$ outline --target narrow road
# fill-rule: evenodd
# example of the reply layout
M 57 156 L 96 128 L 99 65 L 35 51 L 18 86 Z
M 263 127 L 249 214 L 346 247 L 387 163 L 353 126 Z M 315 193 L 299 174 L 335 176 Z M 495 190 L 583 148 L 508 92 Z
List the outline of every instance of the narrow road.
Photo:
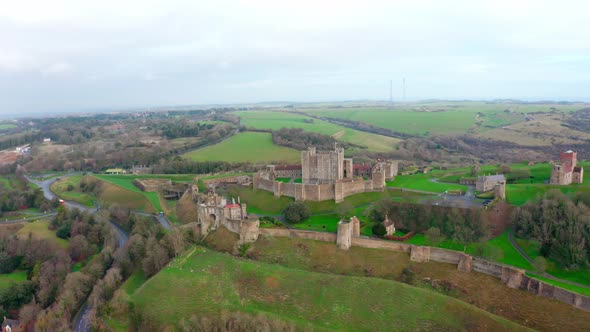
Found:
M 91 328 L 90 322 L 91 324 L 90 309 L 88 303 L 84 303 L 78 314 L 74 323 L 74 330 L 77 332 L 90 332 Z M 51 184 L 58 180 L 58 177 L 43 181 L 37 181 L 27 176 L 27 180 L 39 186 L 42 190 L 46 199 L 51 200 L 57 197 L 50 189 Z M 114 229 L 117 235 L 117 243 L 119 247 L 125 246 L 128 240 L 128 235 L 118 226 L 111 221 L 109 221 L 109 225 Z M 93 207 L 88 207 L 75 202 L 65 201 L 64 204 L 67 208 L 74 208 L 89 212 L 90 213 L 95 213 L 100 209 Z M 73 174 L 63 175 L 68 176 Z M 51 214 L 55 216 L 55 213 Z
M 529 272 L 538 275 L 551 280 L 583 288 L 590 289 L 590 285 L 586 285 L 555 277 L 547 272 L 540 273 L 533 271 L 526 270 Z M 513 237 L 514 232 L 514 228 L 512 226 L 509 231 L 509 241 L 513 247 L 517 250 L 522 257 L 527 260 L 530 264 L 534 266 L 535 262 L 527 253 L 523 251 L 516 242 Z
M 8 224 L 17 223 L 26 222 L 43 218 L 55 216 L 58 213 L 52 212 L 54 213 L 47 213 L 33 216 L 28 218 L 0 221 L 0 224 Z

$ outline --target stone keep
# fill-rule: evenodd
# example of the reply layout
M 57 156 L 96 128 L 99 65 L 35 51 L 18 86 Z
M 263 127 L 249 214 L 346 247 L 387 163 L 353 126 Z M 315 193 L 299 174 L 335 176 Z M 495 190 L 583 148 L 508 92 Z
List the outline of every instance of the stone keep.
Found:
M 337 148 L 333 151 L 327 151 L 317 152 L 316 147 L 311 147 L 306 150 L 301 152 L 302 168 L 302 180 L 304 184 L 318 184 L 333 183 L 344 178 L 345 178 L 344 152 L 344 148 Z M 350 163 L 350 169 L 346 175 L 352 178 L 352 163 Z

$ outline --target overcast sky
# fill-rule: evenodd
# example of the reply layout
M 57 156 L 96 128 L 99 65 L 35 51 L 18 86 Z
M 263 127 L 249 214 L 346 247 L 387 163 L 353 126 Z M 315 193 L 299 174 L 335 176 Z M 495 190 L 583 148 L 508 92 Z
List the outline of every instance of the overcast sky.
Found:
M 586 1 L 442 1 L 393 1 L 251 0 L 129 1 L 28 1 L 0 0 L 0 113 L 34 112 L 218 103 L 243 103 L 267 101 L 320 101 L 389 98 L 389 81 L 393 79 L 394 99 L 400 99 L 402 77 L 407 79 L 407 99 L 430 98 L 479 98 L 590 99 L 590 4 Z

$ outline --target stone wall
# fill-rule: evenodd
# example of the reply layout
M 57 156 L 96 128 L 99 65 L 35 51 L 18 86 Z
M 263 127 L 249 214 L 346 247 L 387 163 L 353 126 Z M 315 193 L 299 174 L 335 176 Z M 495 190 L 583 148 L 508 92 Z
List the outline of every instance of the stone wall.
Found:
M 351 242 L 353 246 L 376 249 L 382 249 L 403 252 L 410 253 L 411 245 L 403 243 L 374 239 L 367 238 L 361 237 L 353 237 Z
M 287 229 L 259 228 L 259 234 L 263 235 L 276 236 L 280 236 L 294 238 L 301 238 L 320 241 L 327 242 L 336 242 L 336 233 L 318 232 L 301 230 Z
M 442 249 L 440 248 L 430 247 L 430 259 L 435 261 L 453 264 L 459 264 L 459 262 L 461 258 L 462 253 L 457 251 Z
M 254 189 L 260 189 L 272 192 L 274 192 L 274 181 L 257 177 L 255 177 L 253 182 L 254 184 Z

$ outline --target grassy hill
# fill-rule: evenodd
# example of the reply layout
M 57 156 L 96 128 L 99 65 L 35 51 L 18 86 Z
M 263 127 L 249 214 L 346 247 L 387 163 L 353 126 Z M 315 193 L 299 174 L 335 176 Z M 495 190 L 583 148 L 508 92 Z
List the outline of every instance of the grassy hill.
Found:
M 244 132 L 236 135 L 220 143 L 187 153 L 182 156 L 195 161 L 216 161 L 239 162 L 249 162 L 256 163 L 276 161 L 281 161 L 291 163 L 300 161 L 300 152 L 293 149 L 279 146 L 273 144 L 271 135 L 270 133 Z
M 377 331 L 453 330 L 510 331 L 527 330 L 521 326 L 478 309 L 468 304 L 435 292 L 387 280 L 336 275 L 311 272 L 241 259 L 198 247 L 179 257 L 135 292 L 131 298 L 134 307 L 143 319 L 153 320 L 164 326 L 170 326 L 197 313 L 216 314 L 222 311 L 240 311 L 252 314 L 267 314 L 293 323 L 299 328 L 312 328 L 320 330 Z

